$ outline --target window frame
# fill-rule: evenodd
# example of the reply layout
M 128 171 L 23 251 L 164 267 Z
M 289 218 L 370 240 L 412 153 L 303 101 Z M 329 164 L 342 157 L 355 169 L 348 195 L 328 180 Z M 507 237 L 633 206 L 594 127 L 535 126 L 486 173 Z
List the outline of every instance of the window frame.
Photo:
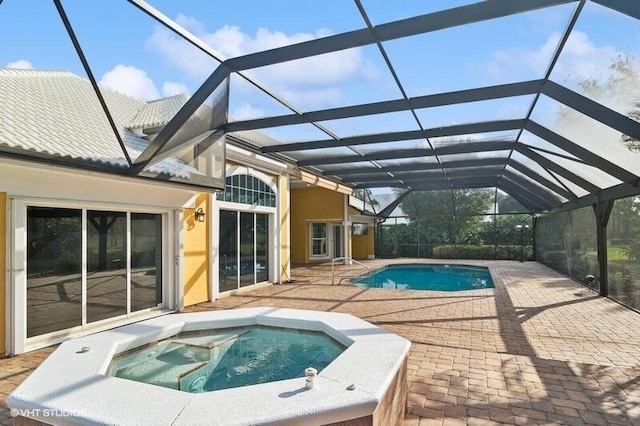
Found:
M 309 227 L 309 259 L 329 259 L 329 222 L 310 222 Z M 324 241 L 324 253 L 318 254 L 314 254 L 314 241 Z M 318 238 L 314 237 L 314 225 L 324 225 L 324 237 Z
M 228 175 L 225 181 L 225 190 L 216 193 L 216 202 L 227 202 L 251 206 L 256 206 L 270 208 L 277 208 L 277 188 L 272 187 L 272 185 L 259 177 L 247 172 Z

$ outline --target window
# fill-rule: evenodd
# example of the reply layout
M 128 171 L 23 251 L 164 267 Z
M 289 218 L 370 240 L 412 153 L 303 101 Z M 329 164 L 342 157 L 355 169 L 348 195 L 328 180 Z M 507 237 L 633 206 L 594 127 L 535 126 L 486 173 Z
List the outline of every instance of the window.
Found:
M 248 175 L 234 175 L 226 178 L 226 184 L 224 192 L 219 192 L 215 195 L 218 201 L 225 201 L 244 204 L 272 207 L 276 207 L 276 198 L 275 194 L 267 184 L 254 176 Z
M 352 226 L 352 235 L 357 236 L 369 235 L 368 234 L 368 224 L 364 223 L 354 223 Z
M 317 257 L 324 256 L 328 256 L 327 249 L 327 223 L 311 223 L 311 256 Z

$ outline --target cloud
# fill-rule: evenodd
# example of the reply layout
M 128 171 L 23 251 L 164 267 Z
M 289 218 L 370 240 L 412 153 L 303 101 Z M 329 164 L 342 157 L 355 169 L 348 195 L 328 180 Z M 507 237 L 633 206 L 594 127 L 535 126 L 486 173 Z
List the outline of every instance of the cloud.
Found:
M 569 38 L 553 73 L 555 80 L 564 80 L 578 82 L 590 79 L 601 80 L 606 78 L 610 73 L 610 66 L 620 54 L 613 46 L 604 46 L 598 47 L 591 41 L 586 33 L 578 31 L 574 31 Z
M 31 69 L 35 68 L 33 66 L 28 60 L 21 59 L 16 61 L 10 62 L 6 65 L 6 68 L 23 69 Z
M 189 95 L 189 91 L 188 87 L 184 84 L 180 83 L 167 81 L 163 84 L 162 88 L 162 92 L 163 96 L 168 97 L 176 95 L 183 94 Z
M 362 49 L 357 48 L 250 70 L 251 74 L 276 92 L 297 105 L 309 107 L 320 107 L 332 104 L 346 97 L 340 87 L 363 78 L 372 81 L 378 77 L 378 72 L 372 64 L 365 59 Z M 176 17 L 176 22 L 183 26 L 226 58 L 230 58 L 307 41 L 330 35 L 330 30 L 320 29 L 312 33 L 301 33 L 289 34 L 264 28 L 258 29 L 254 35 L 246 34 L 237 26 L 224 26 L 213 31 L 208 31 L 203 23 L 195 18 L 181 14 Z M 157 27 L 146 43 L 147 48 L 161 55 L 172 65 L 200 83 L 206 79 L 219 63 L 167 30 Z M 238 85 L 236 96 L 245 96 L 257 89 L 243 85 Z
M 247 103 L 234 108 L 230 113 L 230 118 L 235 121 L 248 120 L 266 116 L 265 113 L 262 109 L 254 107 L 252 104 Z
M 156 27 L 153 33 L 145 42 L 145 47 L 162 56 L 170 66 L 183 72 L 191 79 L 195 81 L 199 84 L 212 73 L 219 63 L 189 43 L 170 32 L 160 27 Z
M 588 79 L 603 79 L 609 72 L 609 66 L 619 54 L 613 46 L 597 46 L 591 41 L 586 33 L 574 30 L 565 45 L 560 57 L 553 70 L 553 77 L 555 81 L 573 84 Z M 555 50 L 561 35 L 560 33 L 556 32 L 549 36 L 543 45 L 536 49 L 505 49 L 494 52 L 492 60 L 478 67 L 491 79 L 503 79 L 509 77 L 518 79 L 523 78 L 542 78 Z
M 148 76 L 145 71 L 132 66 L 128 66 L 120 64 L 115 66 L 112 70 L 106 72 L 103 76 L 99 83 L 110 88 L 138 99 L 146 101 L 160 98 L 160 94 L 153 81 Z

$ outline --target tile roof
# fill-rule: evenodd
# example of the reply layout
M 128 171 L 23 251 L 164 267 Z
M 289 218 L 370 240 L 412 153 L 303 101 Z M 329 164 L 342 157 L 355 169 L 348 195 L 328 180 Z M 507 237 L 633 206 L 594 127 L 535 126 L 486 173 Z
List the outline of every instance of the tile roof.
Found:
M 188 96 L 184 94 L 181 94 L 170 97 L 147 102 L 142 109 L 128 125 L 127 128 L 132 129 L 139 129 L 156 127 L 166 125 L 171 119 L 188 100 Z
M 0 146 L 37 152 L 46 155 L 122 167 L 128 166 L 125 157 L 89 81 L 69 72 L 22 69 L 0 69 Z M 149 142 L 131 128 L 141 129 L 148 125 L 158 126 L 166 123 L 170 114 L 183 99 L 179 96 L 147 103 L 105 87 L 101 87 L 101 92 L 131 158 L 135 159 Z M 202 174 L 176 158 L 169 158 L 148 168 L 149 172 L 187 178 L 192 173 Z

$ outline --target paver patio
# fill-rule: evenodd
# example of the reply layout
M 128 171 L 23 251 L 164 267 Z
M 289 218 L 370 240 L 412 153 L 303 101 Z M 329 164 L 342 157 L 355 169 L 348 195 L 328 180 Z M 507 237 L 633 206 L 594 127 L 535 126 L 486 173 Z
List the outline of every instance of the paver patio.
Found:
M 553 424 L 640 425 L 640 315 L 610 300 L 601 297 L 540 264 L 503 261 L 465 261 L 456 263 L 489 265 L 497 288 L 458 293 L 401 291 L 363 288 L 347 285 L 331 286 L 331 265 L 293 268 L 292 283 L 265 287 L 191 307 L 185 311 L 229 309 L 256 306 L 271 306 L 350 313 L 413 341 L 409 362 L 409 389 L 406 425 L 471 424 Z M 52 350 L 50 348 L 0 361 L 0 403 Z M 338 266 L 338 277 L 362 273 L 362 266 Z M 0 412 L 0 424 L 12 424 L 6 409 Z M 366 264 L 375 267 L 391 262 L 376 259 Z M 405 259 L 392 262 L 411 262 Z

